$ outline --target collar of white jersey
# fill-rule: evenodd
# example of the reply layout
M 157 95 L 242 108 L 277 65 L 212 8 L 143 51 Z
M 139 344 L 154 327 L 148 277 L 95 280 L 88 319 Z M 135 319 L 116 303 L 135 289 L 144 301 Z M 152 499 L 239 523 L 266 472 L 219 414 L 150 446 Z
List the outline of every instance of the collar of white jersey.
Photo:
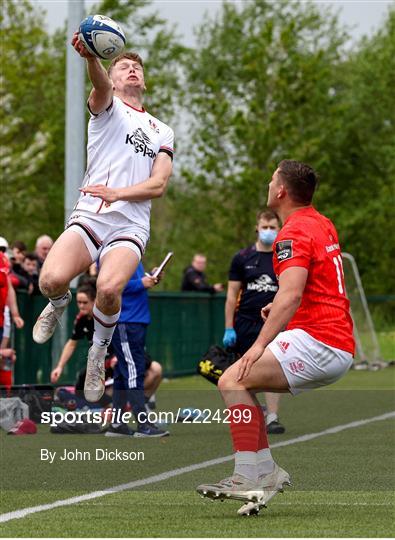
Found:
M 131 108 L 137 112 L 144 113 L 146 112 L 145 108 L 143 106 L 142 109 L 139 109 L 133 106 L 125 101 L 121 100 L 123 104 L 124 103 L 127 106 Z M 118 99 L 120 99 L 119 97 Z

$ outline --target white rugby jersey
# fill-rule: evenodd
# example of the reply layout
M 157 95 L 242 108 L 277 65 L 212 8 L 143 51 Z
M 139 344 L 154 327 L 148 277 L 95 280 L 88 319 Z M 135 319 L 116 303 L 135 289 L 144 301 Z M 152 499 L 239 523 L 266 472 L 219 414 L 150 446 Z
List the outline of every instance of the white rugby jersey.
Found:
M 111 188 L 127 187 L 141 183 L 150 177 L 154 161 L 158 153 L 162 151 L 168 153 L 172 158 L 174 147 L 174 134 L 171 128 L 145 111 L 136 109 L 114 96 L 113 101 L 109 108 L 97 115 L 92 114 L 88 124 L 87 167 L 82 186 L 103 184 Z M 82 193 L 74 210 L 84 210 L 94 213 L 120 212 L 130 220 L 149 230 L 151 200 L 137 202 L 117 201 L 108 206 L 101 199 Z

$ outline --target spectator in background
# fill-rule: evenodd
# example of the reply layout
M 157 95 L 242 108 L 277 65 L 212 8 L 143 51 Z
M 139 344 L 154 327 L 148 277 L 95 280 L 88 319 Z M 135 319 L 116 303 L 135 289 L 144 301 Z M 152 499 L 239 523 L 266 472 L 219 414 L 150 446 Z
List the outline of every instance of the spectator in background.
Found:
M 7 349 L 10 347 L 11 329 L 12 324 L 10 310 L 7 304 L 4 309 L 3 320 L 3 330 L 2 337 L 0 340 L 0 348 L 3 349 Z
M 5 238 L 0 237 L 0 343 L 3 343 L 3 338 L 6 306 L 8 306 L 14 321 L 18 329 L 22 328 L 24 324 L 24 320 L 20 317 L 16 299 L 16 295 L 9 276 L 10 270 L 10 263 L 6 254 L 8 243 Z M 1 383 L 8 387 L 12 386 L 12 367 L 16 357 L 8 351 L 11 351 L 7 348 L 5 353 L 3 353 L 3 359 L 0 363 L 0 377 Z M 0 346 L 4 352 L 3 344 Z
M 98 270 L 96 262 L 93 262 L 89 267 L 84 273 L 79 276 L 78 281 L 78 287 L 84 284 L 88 284 L 96 288 L 96 284 L 98 272 Z
M 256 224 L 257 239 L 254 244 L 238 252 L 233 258 L 229 272 L 229 278 L 225 311 L 225 333 L 223 339 L 223 345 L 231 348 L 242 356 L 255 342 L 263 325 L 263 320 L 261 316 L 261 308 L 272 302 L 278 289 L 278 283 L 273 267 L 273 251 L 272 246 L 281 225 L 275 213 L 269 209 L 258 214 Z M 284 433 L 285 429 L 278 419 L 278 413 L 280 394 L 265 392 L 265 398 L 267 409 L 266 427 L 268 433 L 275 434 Z
M 26 290 L 30 294 L 41 294 L 38 285 L 38 257 L 33 253 L 26 253 L 23 261 L 21 265 L 13 265 L 10 276 L 13 286 L 16 290 Z
M 24 320 L 20 317 L 17 304 L 16 295 L 9 276 L 10 270 L 10 263 L 6 254 L 8 243 L 4 237 L 0 237 L 0 343 L 3 337 L 4 317 L 5 307 L 8 306 L 10 310 L 13 320 L 18 329 L 22 328 L 24 325 Z
M 29 281 L 28 290 L 29 294 L 42 294 L 39 288 L 38 279 L 38 273 L 39 273 L 37 256 L 34 253 L 30 252 L 26 254 L 25 259 L 23 263 L 23 268 L 22 269 Z
M 132 431 L 127 424 L 111 424 L 105 436 L 112 436 L 161 437 L 169 435 L 168 431 L 161 430 L 146 420 L 146 398 L 151 398 L 152 405 L 153 392 L 157 389 L 161 380 L 161 367 L 159 363 L 151 361 L 145 352 L 146 332 L 151 320 L 150 316 L 147 289 L 152 289 L 160 280 L 145 272 L 141 261 L 136 271 L 127 284 L 122 294 L 122 300 L 121 313 L 112 339 L 111 346 L 116 356 L 118 361 L 114 369 L 113 408 L 123 411 L 128 401 L 131 405 L 137 424 L 137 432 Z
M 2 339 L 0 339 L 0 348 L 4 349 L 8 349 L 9 347 L 11 331 L 11 319 L 10 310 L 7 304 L 4 309 L 3 320 L 3 332 Z M 0 251 L 7 256 L 7 249 L 9 254 L 9 248 L 7 240 L 3 236 L 0 239 Z M 14 243 L 12 246 L 12 254 L 11 258 L 8 258 L 13 268 L 14 260 Z M 24 255 L 18 251 L 19 261 L 23 260 Z M 15 288 L 11 272 L 10 274 L 11 282 Z M 24 243 L 20 242 L 21 247 L 27 248 Z
M 35 253 L 38 259 L 38 267 L 39 273 L 42 266 L 48 254 L 54 243 L 51 237 L 47 235 L 43 235 L 38 237 L 36 241 L 35 249 Z
M 9 246 L 8 242 L 5 237 L 0 236 L 0 252 L 4 254 L 7 252 Z M 8 258 L 7 259 L 8 261 Z
M 223 284 L 217 283 L 212 286 L 208 283 L 205 273 L 207 262 L 206 256 L 202 254 L 195 254 L 192 261 L 191 265 L 184 270 L 183 278 L 181 288 L 182 291 L 187 292 L 187 291 L 194 292 L 207 292 L 212 294 L 223 291 Z
M 10 348 L 0 348 L 0 387 L 5 387 L 7 395 L 8 395 L 12 386 L 12 382 L 13 366 L 16 360 L 16 356 L 14 350 Z
M 14 271 L 18 271 L 18 270 L 22 265 L 27 251 L 27 247 L 25 243 L 21 241 L 15 241 L 11 246 L 12 253 L 11 260 L 12 265 Z
M 28 283 L 22 275 L 23 274 L 22 269 L 23 261 L 24 261 L 27 248 L 25 243 L 20 241 L 15 241 L 11 246 L 12 253 L 10 257 L 11 269 L 10 277 L 13 285 L 14 289 L 27 289 Z
M 144 389 L 144 393 L 147 411 L 156 409 L 156 392 L 162 380 L 162 367 L 160 363 L 152 359 L 145 349 L 145 368 Z

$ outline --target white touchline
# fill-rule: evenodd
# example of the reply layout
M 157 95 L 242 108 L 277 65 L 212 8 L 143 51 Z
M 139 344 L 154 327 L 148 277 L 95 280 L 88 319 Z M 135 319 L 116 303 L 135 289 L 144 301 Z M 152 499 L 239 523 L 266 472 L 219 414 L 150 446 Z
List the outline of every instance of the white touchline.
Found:
M 371 506 L 376 507 L 387 506 L 392 508 L 394 506 L 393 502 L 375 503 L 377 502 L 339 502 L 335 501 L 327 502 L 329 501 L 321 502 L 294 502 L 296 501 L 288 502 L 278 502 L 277 500 L 271 503 L 271 507 L 272 505 L 283 506 L 294 506 L 292 507 L 299 506 L 323 506 L 327 507 L 332 506 L 360 506 L 364 507 Z
M 168 471 L 163 473 L 109 488 L 66 499 L 56 501 L 52 503 L 22 509 L 6 513 L 0 515 L 0 523 L 23 518 L 31 514 L 54 509 L 59 507 L 71 505 L 138 487 L 155 483 L 183 474 L 233 460 L 234 455 L 231 455 L 206 461 L 180 468 Z M 362 426 L 370 423 L 389 419 L 395 417 L 395 410 L 381 415 L 366 419 L 356 421 L 326 429 L 320 432 L 303 435 L 295 438 L 279 442 L 271 445 L 271 449 L 295 444 L 308 441 L 325 435 L 337 433 L 345 430 Z

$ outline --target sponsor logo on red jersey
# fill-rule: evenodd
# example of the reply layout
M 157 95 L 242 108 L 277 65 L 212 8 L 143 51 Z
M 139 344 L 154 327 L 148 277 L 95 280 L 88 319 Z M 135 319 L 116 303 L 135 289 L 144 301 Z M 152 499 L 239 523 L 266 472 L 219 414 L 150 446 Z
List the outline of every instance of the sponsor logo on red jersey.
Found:
M 285 260 L 291 259 L 293 256 L 293 240 L 283 240 L 276 243 L 276 248 L 275 248 L 278 261 L 281 262 Z

